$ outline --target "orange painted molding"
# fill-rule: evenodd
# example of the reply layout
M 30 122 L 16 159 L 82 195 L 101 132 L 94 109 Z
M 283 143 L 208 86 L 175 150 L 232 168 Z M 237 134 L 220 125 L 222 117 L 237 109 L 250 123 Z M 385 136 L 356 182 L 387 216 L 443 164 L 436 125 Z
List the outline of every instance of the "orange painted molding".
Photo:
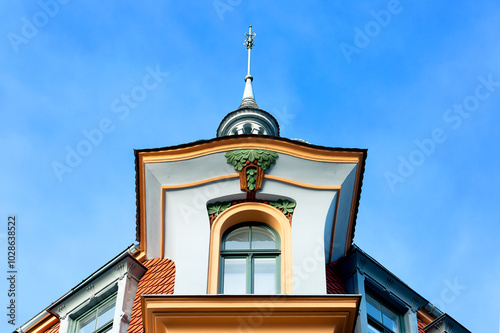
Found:
M 354 220 L 356 216 L 356 211 L 359 203 L 360 193 L 361 188 L 360 184 L 362 176 L 362 172 L 364 169 L 364 160 L 361 158 L 357 166 L 356 175 L 352 197 L 351 204 L 349 223 L 347 231 L 346 242 L 344 253 L 345 257 L 350 250 L 352 245 L 352 241 L 354 237 Z
M 195 144 L 174 149 L 139 152 L 145 163 L 154 163 L 185 160 L 203 156 L 232 150 L 247 149 L 260 149 L 267 150 L 313 161 L 327 162 L 356 163 L 363 158 L 363 152 L 359 151 L 346 151 L 340 150 L 336 151 L 326 148 L 307 146 L 293 142 L 285 141 L 279 139 L 263 137 L 247 138 L 249 137 L 231 137 L 224 140 L 218 140 Z
M 292 231 L 289 221 L 282 212 L 271 206 L 263 203 L 245 202 L 231 207 L 222 212 L 214 221 L 211 227 L 209 253 L 208 281 L 207 294 L 217 294 L 219 289 L 220 255 L 220 246 L 222 237 L 225 231 L 231 227 L 237 224 L 251 221 L 264 223 L 272 227 L 280 235 L 281 243 L 281 294 L 293 294 L 292 247 Z
M 429 314 L 427 314 L 421 310 L 417 312 L 417 318 L 421 320 L 423 322 L 428 325 L 430 323 L 436 318 L 431 317 Z
M 51 327 L 59 322 L 59 319 L 55 316 L 49 313 L 47 315 L 43 317 L 40 321 L 36 323 L 25 331 L 27 333 L 42 333 L 44 332 Z
M 346 244 L 345 253 L 350 249 L 354 219 L 354 214 L 357 203 L 356 199 L 359 195 L 357 185 L 360 180 L 365 154 L 363 150 L 337 150 L 325 147 L 310 146 L 277 138 L 255 136 L 257 137 L 230 137 L 199 143 L 194 143 L 176 148 L 165 148 L 164 150 L 144 151 L 137 152 L 139 201 L 139 221 L 140 237 L 139 241 L 141 252 L 147 252 L 147 246 L 145 183 L 145 164 L 186 160 L 217 153 L 221 153 L 233 150 L 244 149 L 259 149 L 270 150 L 278 153 L 312 161 L 336 163 L 350 163 L 357 164 L 357 172 L 356 177 Z M 265 174 L 264 178 L 282 182 L 305 188 L 321 190 L 340 190 L 340 186 L 327 186 L 308 184 Z M 164 193 L 166 189 L 177 189 L 197 186 L 219 180 L 237 178 L 238 174 L 217 177 L 187 184 L 171 185 L 162 187 L 162 205 L 164 205 Z M 161 256 L 164 257 L 164 231 L 162 229 Z M 164 211 L 162 211 L 162 228 L 164 220 Z
M 133 254 L 136 260 L 142 263 L 144 262 L 146 257 L 146 253 L 143 251 L 137 251 L 137 252 Z
M 275 332 L 298 333 L 306 332 L 317 333 L 350 333 L 354 331 L 355 322 L 361 296 L 332 295 L 314 296 L 282 295 L 267 296 L 251 295 L 236 296 L 224 295 L 182 296 L 174 295 L 141 295 L 142 316 L 145 333 L 191 333 L 206 332 L 208 327 L 210 332 L 242 332 L 265 333 Z
M 264 179 L 267 179 L 281 182 L 299 187 L 310 189 L 319 190 L 340 190 L 342 186 L 329 186 L 310 184 L 300 182 L 280 177 L 271 175 L 264 174 Z

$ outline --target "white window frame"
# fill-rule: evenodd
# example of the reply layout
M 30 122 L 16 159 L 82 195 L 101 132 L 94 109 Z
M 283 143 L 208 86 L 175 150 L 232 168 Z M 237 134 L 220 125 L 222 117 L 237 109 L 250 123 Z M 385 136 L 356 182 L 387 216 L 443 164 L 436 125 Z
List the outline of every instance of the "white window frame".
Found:
M 73 323 L 74 329 L 71 331 L 74 333 L 79 333 L 80 329 L 81 329 L 80 324 L 87 318 L 97 312 L 97 315 L 93 321 L 96 322 L 99 316 L 99 311 L 103 308 L 107 309 L 104 311 L 106 311 L 112 308 L 116 311 L 117 301 L 116 303 L 117 298 L 117 294 L 116 292 L 109 296 L 76 318 L 74 320 L 74 325 Z M 103 333 L 112 331 L 113 327 L 114 311 L 113 312 L 113 318 L 104 324 L 100 327 L 94 329 L 91 333 Z

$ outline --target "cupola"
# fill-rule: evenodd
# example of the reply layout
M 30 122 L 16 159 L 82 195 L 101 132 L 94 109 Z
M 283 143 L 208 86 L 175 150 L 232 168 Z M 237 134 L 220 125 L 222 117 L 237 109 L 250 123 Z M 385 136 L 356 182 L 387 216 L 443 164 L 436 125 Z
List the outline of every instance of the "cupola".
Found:
M 248 50 L 248 71 L 245 77 L 245 87 L 243 97 L 240 105 L 237 110 L 231 112 L 224 117 L 217 130 L 217 137 L 247 134 L 251 134 L 275 136 L 279 136 L 279 126 L 277 120 L 269 113 L 259 108 L 255 100 L 252 85 L 253 78 L 250 72 L 250 62 L 251 50 L 254 44 L 253 38 L 255 37 L 255 33 L 252 33 L 250 25 L 248 33 L 245 33 L 246 39 L 244 44 Z

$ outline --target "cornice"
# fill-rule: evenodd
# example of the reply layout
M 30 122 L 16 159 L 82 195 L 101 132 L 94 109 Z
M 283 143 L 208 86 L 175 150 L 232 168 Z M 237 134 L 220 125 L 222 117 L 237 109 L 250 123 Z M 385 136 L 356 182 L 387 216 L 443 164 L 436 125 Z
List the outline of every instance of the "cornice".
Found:
M 124 252 L 109 262 L 104 266 L 48 307 L 46 311 L 63 320 L 69 315 L 76 313 L 81 309 L 92 303 L 94 299 L 101 299 L 114 291 L 117 287 L 117 282 L 125 277 L 134 279 L 138 282 L 147 269 L 128 252 Z
M 450 316 L 444 313 L 443 315 L 436 319 L 422 329 L 426 333 L 472 333 L 464 327 Z
M 199 141 L 176 146 L 151 149 L 135 150 L 136 176 L 136 199 L 137 205 L 136 238 L 140 245 L 143 252 L 147 249 L 145 231 L 146 226 L 145 193 L 145 164 L 150 163 L 156 163 L 180 161 L 187 160 L 218 153 L 223 153 L 234 150 L 251 149 L 262 149 L 311 161 L 333 163 L 350 163 L 357 164 L 357 171 L 345 252 L 350 249 L 354 235 L 354 231 L 360 196 L 365 162 L 367 153 L 367 149 L 325 147 L 279 137 L 252 135 L 237 135 Z M 305 186 L 308 184 L 293 184 L 299 186 Z M 265 174 L 264 178 L 273 178 Z
M 415 313 L 429 302 L 404 283 L 396 276 L 375 260 L 355 246 L 348 256 L 339 261 L 338 265 L 341 273 L 345 279 L 355 274 L 359 274 L 364 276 L 366 285 L 374 292 L 402 307 L 408 308 Z

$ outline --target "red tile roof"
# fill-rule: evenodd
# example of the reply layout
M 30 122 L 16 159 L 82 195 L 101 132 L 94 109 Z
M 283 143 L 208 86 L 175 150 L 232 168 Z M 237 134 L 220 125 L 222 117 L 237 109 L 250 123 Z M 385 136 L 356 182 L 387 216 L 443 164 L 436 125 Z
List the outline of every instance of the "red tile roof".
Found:
M 423 329 L 423 328 L 428 325 L 427 324 L 423 322 L 420 318 L 417 317 L 418 327 L 419 333 L 425 333 Z
M 43 332 L 44 333 L 57 333 L 59 332 L 60 322 L 59 320 L 57 323 L 56 323 L 52 326 Z
M 335 263 L 330 263 L 326 265 L 326 272 L 327 290 L 327 294 L 347 294 L 344 282 L 342 280 L 335 266 Z
M 156 259 L 147 260 L 142 264 L 148 269 L 139 282 L 132 310 L 131 318 L 127 332 L 130 333 L 141 333 L 145 330 L 143 328 L 140 295 L 147 294 L 173 294 L 174 290 L 175 274 L 175 263 L 169 259 L 164 259 L 154 258 Z

